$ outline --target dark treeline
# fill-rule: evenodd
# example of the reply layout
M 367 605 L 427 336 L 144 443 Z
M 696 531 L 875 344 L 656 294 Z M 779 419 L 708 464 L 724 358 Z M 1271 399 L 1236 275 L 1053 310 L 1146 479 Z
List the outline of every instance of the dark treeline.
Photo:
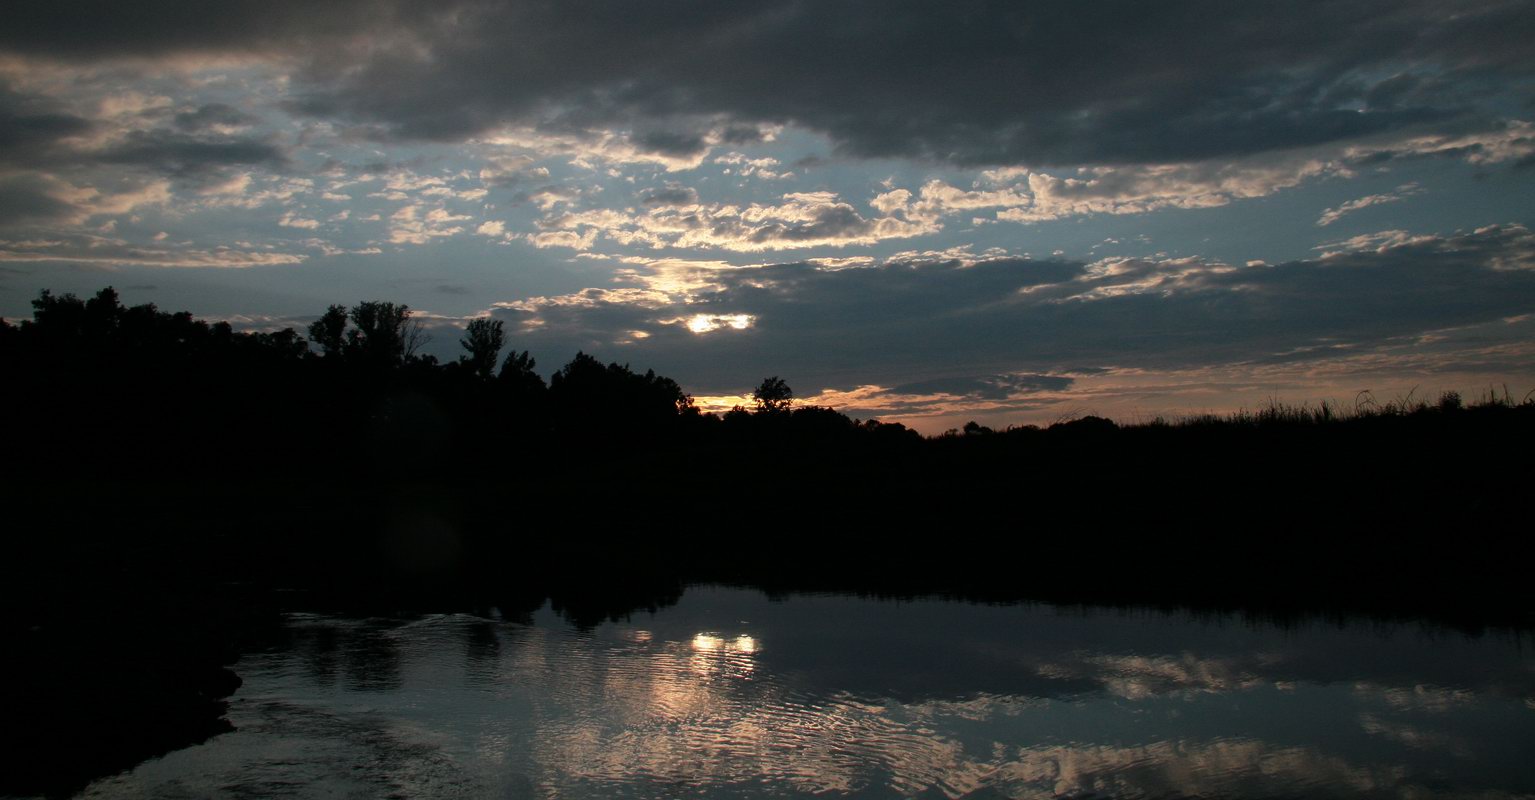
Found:
M 110 288 L 87 300 L 44 292 L 34 303 L 34 319 L 15 325 L 0 322 L 0 367 L 11 384 L 27 390 L 10 398 L 25 416 L 29 458 L 41 461 L 63 457 L 66 443 L 93 448 L 95 458 L 82 461 L 65 456 L 61 468 L 110 472 L 125 466 L 202 473 L 193 453 L 236 460 L 241 468 L 293 468 L 296 458 L 315 459 L 292 479 L 322 484 L 345 481 L 383 462 L 390 468 L 422 457 L 459 459 L 452 463 L 414 464 L 423 474 L 465 463 L 520 458 L 558 443 L 600 450 L 759 438 L 766 419 L 743 410 L 720 417 L 697 413 L 688 394 L 673 380 L 579 353 L 544 382 L 530 353 L 514 351 L 501 358 L 505 338 L 499 321 L 475 320 L 467 327 L 461 359 L 446 363 L 417 352 L 423 335 L 405 306 L 381 301 L 331 307 L 307 332 L 239 333 L 223 322 L 210 324 L 185 313 L 163 313 L 151 305 L 124 307 Z M 790 428 L 799 437 L 857 436 L 884 441 L 919 439 L 903 426 L 856 422 L 824 409 L 804 408 L 773 416 L 774 438 Z M 759 400 L 758 411 L 786 412 L 789 388 L 780 380 Z
M 148 306 L 127 307 L 107 288 L 90 299 L 41 293 L 32 320 L 0 324 L 0 367 L 10 422 L 4 483 L 32 527 L 14 545 L 35 564 L 76 564 L 55 558 L 65 543 L 100 542 L 103 550 L 189 538 L 183 557 L 237 551 L 217 576 L 326 589 L 354 598 L 377 588 L 390 598 L 479 585 L 614 577 L 845 584 L 847 589 L 889 581 L 941 591 L 976 590 L 1093 596 L 1145 594 L 1150 600 L 1285 600 L 1423 610 L 1480 603 L 1488 585 L 1467 600 L 1464 577 L 1493 575 L 1524 542 L 1535 404 L 1491 397 L 1467 405 L 1456 396 L 1337 412 L 1326 406 L 1125 426 L 1095 417 L 994 432 L 978 425 L 927 439 L 898 424 L 855 420 L 828 408 L 793 406 L 790 385 L 776 376 L 760 382 L 754 407 L 719 415 L 700 413 L 675 380 L 578 353 L 544 381 L 531 354 L 509 348 L 499 321 L 475 320 L 463 334 L 461 359 L 445 363 L 419 352 L 422 336 L 407 307 L 382 301 L 330 307 L 306 332 L 248 333 Z
M 223 665 L 273 632 L 280 609 L 348 609 L 380 614 L 453 609 L 522 614 L 549 602 L 580 626 L 674 601 L 689 582 L 730 582 L 774 591 L 850 591 L 892 596 L 935 594 L 986 601 L 1036 600 L 1240 609 L 1269 616 L 1357 613 L 1437 619 L 1470 629 L 1532 622 L 1526 572 L 1535 403 L 1496 398 L 1362 406 L 1343 415 L 1325 407 L 1124 426 L 1096 417 L 994 432 L 977 425 L 928 439 L 900 425 L 856 420 L 828 408 L 794 406 L 788 382 L 761 380 L 753 408 L 705 415 L 674 380 L 579 353 L 545 380 L 495 320 L 475 320 L 463 334 L 463 357 L 447 363 L 421 353 L 422 335 L 407 307 L 379 301 L 332 307 L 304 332 L 248 333 L 148 306 L 124 307 L 110 288 L 88 299 L 42 293 L 31 321 L 0 323 L 0 375 L 5 379 L 7 554 L 0 562 L 0 643 L 6 652 L 4 748 L 15 757 L 0 792 L 66 792 L 90 778 L 219 732 L 222 699 L 239 683 Z M 104 652 L 118 665 L 100 675 Z

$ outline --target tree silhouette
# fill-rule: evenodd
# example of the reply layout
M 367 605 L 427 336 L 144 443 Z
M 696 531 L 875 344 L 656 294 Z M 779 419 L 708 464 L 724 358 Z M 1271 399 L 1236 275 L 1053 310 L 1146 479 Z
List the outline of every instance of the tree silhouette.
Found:
M 534 370 L 536 363 L 530 352 L 512 350 L 503 363 L 496 380 L 515 400 L 524 400 L 541 395 L 545 392 L 546 386 L 542 378 Z
M 331 305 L 321 317 L 308 327 L 310 339 L 318 345 L 327 356 L 340 356 L 343 352 L 345 341 L 345 331 L 348 321 L 348 314 L 346 308 L 340 305 Z
M 760 413 L 773 413 L 783 411 L 788 409 L 793 398 L 793 391 L 784 380 L 776 376 L 765 378 L 753 392 L 753 398 Z
M 433 357 L 417 358 L 416 352 L 430 339 L 407 305 L 378 301 L 363 301 L 349 309 L 340 305 L 331 305 L 323 315 L 307 328 L 310 338 L 328 358 L 341 356 L 378 365 L 400 364 L 406 362 L 428 361 L 436 363 Z
M 409 328 L 411 313 L 407 305 L 378 301 L 365 301 L 350 309 L 349 317 L 355 327 L 347 332 L 348 349 L 368 361 L 378 363 L 396 363 L 404 360 L 409 354 L 411 332 Z
M 611 363 L 606 365 L 584 352 L 579 352 L 570 362 L 552 375 L 549 390 L 551 401 L 567 423 L 599 421 L 610 432 L 626 429 L 633 433 L 655 432 L 675 423 L 680 417 L 697 413 L 690 398 L 675 381 L 648 370 L 642 375 L 635 372 L 626 364 Z
M 469 322 L 461 346 L 469 353 L 463 359 L 479 377 L 486 379 L 491 377 L 504 342 L 503 321 L 486 318 L 477 318 Z

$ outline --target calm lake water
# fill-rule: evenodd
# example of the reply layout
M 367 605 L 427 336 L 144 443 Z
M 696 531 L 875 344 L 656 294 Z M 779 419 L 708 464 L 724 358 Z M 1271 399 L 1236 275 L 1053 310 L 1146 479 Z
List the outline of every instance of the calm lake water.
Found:
M 86 797 L 752 797 L 775 796 L 941 797 L 1168 796 L 1506 797 L 1535 794 L 1535 656 L 1527 637 L 1477 636 L 1411 625 L 1309 623 L 1287 629 L 1230 617 L 926 601 L 892 602 L 840 596 L 796 596 L 777 602 L 753 590 L 690 588 L 676 606 L 581 632 L 547 609 L 520 623 L 454 614 L 402 620 L 293 615 L 283 645 L 244 656 L 236 668 L 246 684 L 231 700 L 229 717 L 238 730 L 91 785 Z

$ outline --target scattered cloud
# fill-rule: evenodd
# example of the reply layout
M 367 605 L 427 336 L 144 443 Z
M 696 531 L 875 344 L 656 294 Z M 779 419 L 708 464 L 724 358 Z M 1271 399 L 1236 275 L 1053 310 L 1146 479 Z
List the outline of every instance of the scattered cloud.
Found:
M 462 233 L 465 229 L 460 223 L 470 220 L 470 216 L 453 213 L 442 207 L 425 210 L 418 203 L 401 207 L 389 217 L 389 239 L 390 243 L 421 245 L 437 238 L 449 237 Z
M 121 240 L 104 237 L 71 237 L 66 241 L 28 242 L 0 241 L 0 262 L 15 263 L 64 263 L 110 267 L 125 266 L 180 268 L 240 268 L 298 264 L 307 259 L 304 254 L 224 247 L 206 248 L 163 246 L 151 247 L 133 246 Z
M 1520 226 L 1498 226 L 1450 236 L 1391 234 L 1307 260 L 1239 267 L 1200 259 L 1118 258 L 1089 262 L 1009 258 L 891 261 L 857 270 L 804 263 L 693 269 L 691 281 L 674 279 L 684 266 L 664 267 L 655 274 L 673 278 L 665 290 L 647 282 L 646 266 L 629 275 L 636 288 L 597 290 L 502 305 L 529 345 L 544 351 L 610 351 L 619 338 L 629 341 L 627 357 L 661 366 L 704 393 L 746 385 L 761 376 L 735 374 L 744 363 L 792 364 L 795 380 L 807 387 L 864 387 L 859 395 L 821 398 L 864 410 L 912 410 L 921 404 L 993 409 L 1067 391 L 1084 370 L 1190 370 L 1285 362 L 1292 368 L 1399 347 L 1437 329 L 1482 324 L 1531 312 L 1535 289 L 1535 235 Z M 738 337 L 680 337 L 676 320 L 746 315 L 753 321 Z M 1531 348 L 1514 347 L 1505 366 L 1533 364 Z M 1503 341 L 1511 344 L 1523 328 L 1504 325 Z M 1432 370 L 1435 356 L 1422 353 L 1418 368 Z M 627 332 L 639 330 L 651 335 L 637 342 Z
M 938 230 L 936 223 L 884 217 L 866 217 L 832 192 L 785 193 L 777 204 L 694 204 L 652 203 L 644 213 L 607 209 L 551 214 L 537 223 L 545 232 L 535 237 L 578 249 L 589 249 L 598 234 L 611 242 L 655 248 L 720 249 L 747 252 L 873 244 L 888 239 L 909 238 Z
M 1535 152 L 1535 123 L 1521 120 L 1506 120 L 1492 125 L 1484 130 L 1412 136 L 1400 140 L 1351 146 L 1344 151 L 1344 157 L 1352 163 L 1360 165 L 1376 165 L 1393 160 L 1438 157 L 1459 158 L 1476 165 L 1490 165 L 1529 159 Z
M 1310 158 L 1272 164 L 1185 164 L 1081 168 L 1075 177 L 1063 177 L 1021 168 L 986 170 L 970 189 L 961 189 L 939 180 L 929 180 L 916 192 L 898 187 L 877 195 L 869 204 L 883 213 L 932 224 L 950 215 L 992 210 L 995 220 L 1029 223 L 1094 214 L 1140 214 L 1168 208 L 1194 209 L 1222 206 L 1238 200 L 1260 197 L 1300 185 L 1303 181 L 1340 170 L 1337 165 Z
M 1334 208 L 1325 209 L 1316 224 L 1323 227 L 1330 225 L 1346 215 L 1364 208 L 1402 201 L 1414 195 L 1423 193 L 1421 187 L 1414 182 L 1397 187 L 1393 192 L 1370 195 L 1346 202 Z

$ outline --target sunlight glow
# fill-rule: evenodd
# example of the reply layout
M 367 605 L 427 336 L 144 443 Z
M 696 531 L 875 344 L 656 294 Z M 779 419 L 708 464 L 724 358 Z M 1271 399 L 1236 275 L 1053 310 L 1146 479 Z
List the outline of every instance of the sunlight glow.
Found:
M 746 395 L 694 395 L 695 407 L 706 413 L 726 413 L 738 406 L 748 408 L 754 406 L 754 399 L 747 393 Z
M 704 334 L 726 327 L 737 330 L 743 330 L 751 326 L 755 320 L 754 316 L 746 314 L 720 315 L 711 315 L 699 314 L 688 318 L 685 324 L 694 334 Z

